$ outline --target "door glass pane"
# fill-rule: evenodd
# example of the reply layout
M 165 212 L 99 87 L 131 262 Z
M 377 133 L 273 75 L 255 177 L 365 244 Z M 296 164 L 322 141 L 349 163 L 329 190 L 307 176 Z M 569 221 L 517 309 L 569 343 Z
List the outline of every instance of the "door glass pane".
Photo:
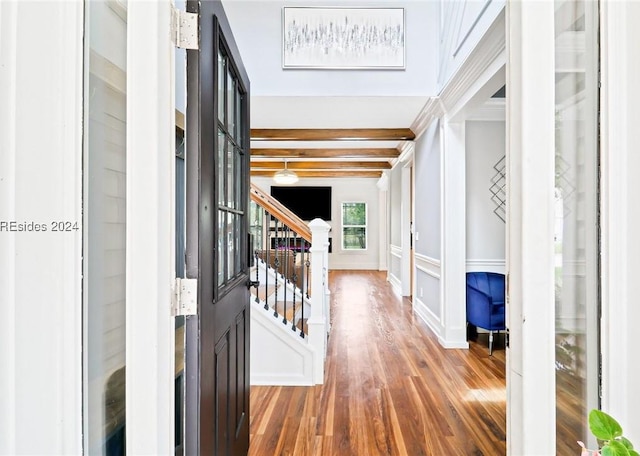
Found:
M 85 454 L 98 455 L 125 454 L 125 383 L 126 267 L 126 148 L 126 86 L 120 82 L 126 80 L 126 59 L 127 25 L 125 20 L 104 1 L 85 1 L 85 46 L 88 46 L 85 63 L 87 76 L 84 87 L 86 104 L 84 132 L 86 143 L 83 153 L 83 220 L 85 245 L 83 263 L 84 288 L 83 305 L 84 320 L 83 327 L 83 445 Z M 113 39 L 104 40 L 107 35 Z M 32 438 L 37 438 L 37 430 Z
M 227 129 L 230 135 L 235 138 L 236 136 L 235 126 L 236 116 L 235 111 L 236 103 L 235 99 L 236 89 L 236 82 L 232 74 L 228 68 L 227 79 L 227 91 L 228 123 L 228 127 Z
M 243 179 L 242 181 L 243 165 L 243 155 L 240 154 L 240 150 L 236 148 L 235 159 L 236 162 L 235 167 L 235 173 L 236 175 L 234 180 L 235 184 L 234 195 L 234 199 L 236 202 L 236 208 L 242 210 L 244 209 L 243 205 L 242 194 L 242 187 Z
M 217 71 L 218 85 L 217 95 L 218 103 L 218 119 L 224 126 L 226 113 L 225 104 L 225 92 L 226 68 L 226 58 L 221 51 L 218 55 L 218 67 Z
M 235 274 L 234 262 L 235 250 L 235 244 L 234 240 L 236 215 L 232 213 L 227 213 L 227 218 L 226 235 L 228 252 L 227 253 L 227 279 L 231 279 Z
M 219 210 L 218 213 L 218 222 L 217 245 L 217 285 L 220 286 L 225 282 L 225 257 L 226 227 L 227 221 L 226 216 L 226 212 Z
M 556 102 L 555 123 L 556 128 L 555 175 L 555 320 L 556 334 L 557 454 L 576 454 L 576 440 L 588 441 L 590 435 L 587 416 L 590 409 L 598 407 L 599 374 L 598 319 L 599 294 L 598 289 L 598 160 L 597 145 L 598 55 L 597 2 L 586 0 L 556 1 L 555 23 L 556 75 Z M 588 445 L 597 448 L 595 440 Z
M 239 215 L 236 215 L 236 220 L 234 226 L 234 250 L 235 254 L 234 259 L 234 268 L 235 274 L 241 272 L 242 265 L 241 258 L 242 253 L 241 250 L 242 229 L 243 217 Z
M 218 132 L 218 145 L 216 173 L 217 187 L 218 195 L 217 199 L 220 206 L 226 206 L 225 178 L 225 155 L 226 153 L 225 148 L 226 140 L 226 136 L 223 130 L 219 129 Z
M 227 193 L 228 191 L 227 200 L 227 206 L 231 208 L 236 208 L 236 199 L 234 194 L 235 186 L 235 175 L 236 155 L 234 152 L 234 148 L 233 144 L 230 139 L 228 143 L 227 154 Z
M 236 97 L 235 95 L 236 108 L 235 113 L 236 111 L 236 133 L 235 137 L 237 142 L 240 146 L 244 146 L 242 133 L 243 129 L 242 118 L 242 104 L 243 96 L 240 91 L 240 85 L 236 83 Z

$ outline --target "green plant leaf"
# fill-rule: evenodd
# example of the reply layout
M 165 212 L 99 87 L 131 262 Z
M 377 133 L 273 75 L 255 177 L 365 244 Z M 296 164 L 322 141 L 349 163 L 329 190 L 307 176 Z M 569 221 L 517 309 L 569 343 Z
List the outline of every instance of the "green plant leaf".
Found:
M 589 426 L 593 435 L 599 439 L 607 441 L 611 441 L 617 437 L 622 436 L 622 429 L 619 423 L 609 415 L 597 409 L 593 409 L 589 414 Z M 626 447 L 622 444 L 620 444 L 626 450 Z
M 640 456 L 640 454 L 634 450 L 632 449 L 630 450 L 629 451 L 629 455 L 632 456 Z
M 632 450 L 633 449 L 633 445 L 627 438 L 623 436 L 618 439 L 617 440 L 621 442 L 628 450 Z
M 601 451 L 601 456 L 630 456 L 629 450 L 620 441 L 614 440 L 603 447 Z

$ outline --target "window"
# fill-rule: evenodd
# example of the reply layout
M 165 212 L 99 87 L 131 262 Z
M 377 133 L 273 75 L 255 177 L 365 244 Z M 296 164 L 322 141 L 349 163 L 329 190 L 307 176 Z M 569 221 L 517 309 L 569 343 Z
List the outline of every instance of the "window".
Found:
M 366 203 L 356 202 L 347 202 L 342 204 L 342 246 L 343 250 L 367 250 L 367 208 Z

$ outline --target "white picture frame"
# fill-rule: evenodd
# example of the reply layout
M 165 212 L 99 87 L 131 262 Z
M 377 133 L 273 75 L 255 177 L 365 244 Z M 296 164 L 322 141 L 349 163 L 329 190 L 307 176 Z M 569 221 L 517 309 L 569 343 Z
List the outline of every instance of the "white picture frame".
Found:
M 404 8 L 323 7 L 283 7 L 282 52 L 282 65 L 284 69 L 390 69 L 401 70 L 405 69 L 405 19 Z

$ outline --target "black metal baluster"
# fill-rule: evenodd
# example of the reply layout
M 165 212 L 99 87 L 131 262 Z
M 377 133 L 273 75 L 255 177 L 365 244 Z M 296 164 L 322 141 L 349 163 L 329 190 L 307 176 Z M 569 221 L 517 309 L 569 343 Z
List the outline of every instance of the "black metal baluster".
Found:
M 306 239 L 302 239 L 302 253 L 301 262 L 306 268 L 306 288 L 304 285 L 304 267 L 302 275 L 303 279 L 303 287 L 307 290 L 301 290 L 301 315 L 300 320 L 301 324 L 300 331 L 300 337 L 303 338 L 305 337 L 304 326 L 304 297 L 305 293 L 308 300 L 310 297 L 310 258 L 309 260 L 310 253 L 309 249 L 310 245 Z
M 293 300 L 293 310 L 292 325 L 292 329 L 295 333 L 296 329 L 295 323 L 296 305 L 297 278 L 296 269 L 297 245 L 297 235 L 295 231 L 293 233 L 293 271 L 292 278 Z
M 282 276 L 284 285 L 284 301 L 283 324 L 287 325 L 287 286 L 289 274 L 289 227 L 284 225 L 284 234 L 283 232 L 284 241 L 281 252 L 283 257 L 283 272 Z
M 264 261 L 265 265 L 265 300 L 264 309 L 267 310 L 269 309 L 268 300 L 268 296 L 269 290 L 268 283 L 270 263 L 269 259 L 270 245 L 271 234 L 270 227 L 271 220 L 270 219 L 270 215 L 265 208 L 264 213 L 263 225 L 266 223 L 266 238 L 264 246 L 264 252 L 265 257 Z
M 304 247 L 305 246 L 306 259 L 305 264 L 307 268 L 307 275 L 306 292 L 306 296 L 308 300 L 310 297 L 310 248 L 308 247 L 308 243 L 305 239 Z
M 300 337 L 303 338 L 305 337 L 304 326 L 304 300 L 301 296 L 301 312 L 300 321 Z
M 278 272 L 280 264 L 279 257 L 279 251 L 278 253 L 279 245 L 279 233 L 278 220 L 276 217 L 275 222 L 275 249 L 274 270 L 276 279 L 275 282 L 275 296 L 274 313 L 274 317 L 278 317 L 278 313 L 277 309 L 278 303 Z

